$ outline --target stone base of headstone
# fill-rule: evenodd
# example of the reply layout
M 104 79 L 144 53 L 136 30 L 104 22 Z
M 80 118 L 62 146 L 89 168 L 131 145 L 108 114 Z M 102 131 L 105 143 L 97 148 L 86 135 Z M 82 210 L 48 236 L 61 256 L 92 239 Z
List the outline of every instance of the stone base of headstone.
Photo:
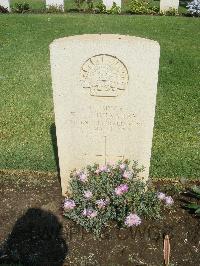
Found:
M 51 7 L 57 8 L 58 9 L 62 11 L 64 11 L 64 0 L 46 0 L 46 7 L 47 9 Z
M 121 8 L 121 0 L 103 0 L 103 4 L 106 6 L 106 10 L 110 10 L 112 7 L 114 2 L 115 2 L 117 6 Z
M 164 13 L 171 10 L 177 10 L 178 12 L 179 4 L 179 0 L 160 0 L 160 12 Z
M 10 6 L 10 0 L 0 0 L 0 6 L 2 6 L 8 10 L 10 12 L 11 11 Z

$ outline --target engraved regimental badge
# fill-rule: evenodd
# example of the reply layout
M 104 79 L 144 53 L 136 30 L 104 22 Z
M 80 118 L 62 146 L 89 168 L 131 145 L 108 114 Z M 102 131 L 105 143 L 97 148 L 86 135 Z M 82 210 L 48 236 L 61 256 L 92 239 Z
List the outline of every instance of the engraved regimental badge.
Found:
M 97 55 L 90 58 L 82 65 L 80 74 L 81 78 L 81 82 L 84 89 L 88 90 L 91 96 L 104 97 L 115 97 L 121 94 L 125 90 L 128 83 L 128 72 L 126 66 L 117 58 L 111 55 L 101 54 L 102 55 Z

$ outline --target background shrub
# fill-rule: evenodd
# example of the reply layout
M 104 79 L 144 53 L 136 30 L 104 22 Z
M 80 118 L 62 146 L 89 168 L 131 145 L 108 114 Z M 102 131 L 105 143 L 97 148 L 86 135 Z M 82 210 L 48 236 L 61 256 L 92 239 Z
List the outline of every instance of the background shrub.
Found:
M 49 5 L 47 9 L 46 10 L 47 13 L 61 13 L 62 12 L 63 14 L 63 6 L 59 6 Z
M 150 6 L 149 2 L 148 2 L 144 0 L 131 0 L 130 4 L 129 5 L 129 12 L 132 14 L 156 14 L 154 13 L 158 12 L 158 8 L 153 6 L 154 7 Z
M 200 16 L 200 0 L 195 0 L 193 1 L 189 3 L 188 3 L 187 7 L 188 9 L 188 13 L 195 16 Z
M 106 7 L 103 3 L 103 1 L 100 1 L 96 4 L 95 9 L 95 13 L 106 13 Z
M 113 4 L 110 10 L 107 11 L 108 14 L 120 14 L 121 12 L 121 8 L 118 6 L 117 5 L 114 1 Z
M 26 2 L 22 3 L 15 3 L 14 7 L 12 9 L 13 12 L 18 13 L 24 13 L 30 11 L 30 7 L 28 3 Z

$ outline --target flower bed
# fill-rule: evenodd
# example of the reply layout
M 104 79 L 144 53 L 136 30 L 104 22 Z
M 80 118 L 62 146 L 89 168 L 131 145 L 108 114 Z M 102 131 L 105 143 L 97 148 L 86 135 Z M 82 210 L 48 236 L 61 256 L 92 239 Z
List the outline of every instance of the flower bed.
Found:
M 71 219 L 82 226 L 88 231 L 93 231 L 95 234 L 100 235 L 102 228 L 107 225 L 111 221 L 117 222 L 120 227 L 126 227 L 137 226 L 141 224 L 143 219 L 157 219 L 161 218 L 162 209 L 170 207 L 173 203 L 173 199 L 161 192 L 157 191 L 153 188 L 137 178 L 139 173 L 144 169 L 138 168 L 136 162 L 134 162 L 131 170 L 129 161 L 121 161 L 116 164 L 111 163 L 106 165 L 100 166 L 96 164 L 89 166 L 85 169 L 77 170 L 73 171 L 71 175 L 71 187 L 72 193 L 71 197 L 64 200 L 63 207 L 63 215 Z

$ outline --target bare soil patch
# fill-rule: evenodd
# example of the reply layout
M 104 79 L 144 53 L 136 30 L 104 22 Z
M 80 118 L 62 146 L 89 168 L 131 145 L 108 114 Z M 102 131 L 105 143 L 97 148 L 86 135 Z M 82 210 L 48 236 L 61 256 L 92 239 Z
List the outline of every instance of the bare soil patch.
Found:
M 200 220 L 189 213 L 180 206 L 187 198 L 184 194 L 180 194 L 175 188 L 170 191 L 175 200 L 175 205 L 173 209 L 165 213 L 163 219 L 159 221 L 145 221 L 141 226 L 131 229 L 123 229 L 119 230 L 114 224 L 105 229 L 100 239 L 96 239 L 92 234 L 86 232 L 72 222 L 62 217 L 62 212 L 60 208 L 62 200 L 60 185 L 57 179 L 52 176 L 45 177 L 43 180 L 40 175 L 34 178 L 30 176 L 25 178 L 10 176 L 1 177 L 0 226 L 1 260 L 1 264 L 8 265 L 15 264 L 21 261 L 22 265 L 99 265 L 103 266 L 112 265 L 140 265 L 159 266 L 163 265 L 163 237 L 167 232 L 170 236 L 171 250 L 171 265 L 190 266 L 195 266 L 199 265 L 200 259 Z M 156 186 L 161 187 L 163 182 L 158 182 Z

